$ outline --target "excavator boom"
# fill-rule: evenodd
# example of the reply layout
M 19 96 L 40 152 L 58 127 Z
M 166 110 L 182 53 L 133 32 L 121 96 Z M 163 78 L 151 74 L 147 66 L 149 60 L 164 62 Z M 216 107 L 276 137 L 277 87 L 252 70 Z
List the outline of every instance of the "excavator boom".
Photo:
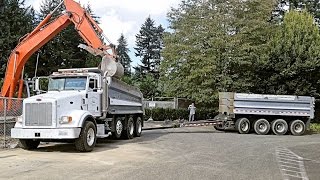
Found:
M 10 55 L 7 63 L 7 67 L 3 85 L 2 87 L 1 94 L 2 97 L 9 97 L 11 98 L 16 96 L 20 99 L 22 97 L 23 83 L 23 70 L 26 63 L 31 56 L 43 46 L 51 40 L 60 32 L 64 29 L 71 24 L 74 24 L 76 30 L 86 43 L 87 47 L 81 46 L 85 49 L 90 49 L 90 52 L 95 55 L 108 56 L 115 59 L 115 52 L 112 46 L 106 45 L 101 38 L 102 30 L 87 12 L 86 10 L 82 8 L 80 4 L 72 0 L 63 0 L 59 5 L 60 6 L 63 2 L 67 11 L 49 23 L 49 21 L 51 18 L 54 11 L 49 14 L 37 27 L 20 42 Z M 113 50 L 112 55 L 107 52 L 109 49 Z M 17 96 L 16 94 L 16 90 L 17 86 L 19 89 Z

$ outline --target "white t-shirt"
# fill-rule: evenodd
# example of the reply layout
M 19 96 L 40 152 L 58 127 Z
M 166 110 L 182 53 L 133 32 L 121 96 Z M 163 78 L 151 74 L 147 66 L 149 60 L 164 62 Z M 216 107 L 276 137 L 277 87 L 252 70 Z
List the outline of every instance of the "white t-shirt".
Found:
M 190 114 L 195 114 L 196 107 L 193 105 L 189 105 L 188 109 L 190 110 Z

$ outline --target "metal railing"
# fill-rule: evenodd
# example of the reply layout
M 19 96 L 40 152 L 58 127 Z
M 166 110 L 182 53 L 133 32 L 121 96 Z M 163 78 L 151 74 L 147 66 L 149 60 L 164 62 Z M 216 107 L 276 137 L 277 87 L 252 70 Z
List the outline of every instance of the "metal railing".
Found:
M 16 121 L 16 117 L 17 117 L 22 115 L 23 99 L 7 98 L 0 97 L 0 148 L 4 148 L 11 147 L 12 143 L 17 143 L 11 137 L 11 130 L 14 126 Z

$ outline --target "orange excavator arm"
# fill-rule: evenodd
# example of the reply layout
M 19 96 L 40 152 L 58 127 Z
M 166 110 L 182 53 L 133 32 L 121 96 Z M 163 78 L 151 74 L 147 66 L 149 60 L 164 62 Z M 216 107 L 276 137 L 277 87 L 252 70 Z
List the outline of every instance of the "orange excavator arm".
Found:
M 73 23 L 77 31 L 87 44 L 87 46 L 82 45 L 81 47 L 87 50 L 94 55 L 109 56 L 112 58 L 115 58 L 115 52 L 114 48 L 110 45 L 106 45 L 101 38 L 102 33 L 103 33 L 101 29 L 88 13 L 78 3 L 72 0 L 65 0 L 60 3 L 58 7 L 53 11 L 30 33 L 24 38 L 22 40 L 12 52 L 8 60 L 6 72 L 1 92 L 1 97 L 14 97 L 17 86 L 19 89 L 18 94 L 18 98 L 22 98 L 23 86 L 23 70 L 26 63 L 33 53 L 34 53 L 52 39 L 60 32 L 68 26 Z M 51 19 L 52 15 L 64 2 L 66 8 L 66 12 L 61 15 L 54 20 L 50 22 L 48 21 Z M 110 54 L 106 51 L 111 50 L 114 52 Z

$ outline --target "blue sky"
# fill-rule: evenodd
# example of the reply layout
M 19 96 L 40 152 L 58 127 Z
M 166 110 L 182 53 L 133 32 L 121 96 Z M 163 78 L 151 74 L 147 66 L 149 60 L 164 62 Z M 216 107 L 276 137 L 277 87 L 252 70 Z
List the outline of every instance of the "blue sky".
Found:
M 127 38 L 130 50 L 130 56 L 133 61 L 132 65 L 135 67 L 140 60 L 134 56 L 135 36 L 139 31 L 141 24 L 143 24 L 146 18 L 150 15 L 152 19 L 154 19 L 157 25 L 161 24 L 166 28 L 168 24 L 166 16 L 171 7 L 176 7 L 182 0 L 115 0 L 76 0 L 83 5 L 90 4 L 95 14 L 100 17 L 100 25 L 104 32 L 107 37 L 115 44 L 121 33 Z M 25 0 L 26 5 L 31 5 L 38 11 L 41 4 L 42 0 Z

